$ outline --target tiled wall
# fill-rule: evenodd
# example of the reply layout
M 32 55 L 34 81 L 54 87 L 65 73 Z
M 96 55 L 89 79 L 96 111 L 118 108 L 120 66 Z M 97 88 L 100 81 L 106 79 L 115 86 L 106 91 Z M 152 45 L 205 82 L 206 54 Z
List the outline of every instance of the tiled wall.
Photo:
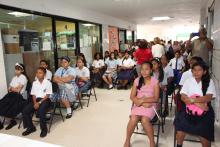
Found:
M 213 60 L 213 72 L 215 81 L 217 88 L 218 98 L 215 103 L 217 108 L 216 111 L 217 114 L 216 115 L 217 118 L 220 122 L 220 99 L 219 101 L 220 93 L 220 86 L 219 88 L 220 80 L 220 18 L 220 2 L 219 0 L 215 0 L 214 13 L 214 26 L 213 35 L 214 43 Z

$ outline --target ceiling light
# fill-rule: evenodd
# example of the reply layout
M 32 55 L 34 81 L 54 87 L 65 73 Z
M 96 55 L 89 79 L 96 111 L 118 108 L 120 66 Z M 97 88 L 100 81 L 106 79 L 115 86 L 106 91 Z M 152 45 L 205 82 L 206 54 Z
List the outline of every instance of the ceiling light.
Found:
M 162 17 L 152 17 L 152 20 L 155 21 L 169 20 L 172 18 L 168 16 L 164 16 Z
M 96 26 L 93 24 L 83 24 L 83 26 L 91 27 L 92 26 Z
M 31 16 L 31 14 L 24 13 L 15 11 L 13 12 L 11 12 L 7 14 L 14 15 L 16 17 L 22 17 Z

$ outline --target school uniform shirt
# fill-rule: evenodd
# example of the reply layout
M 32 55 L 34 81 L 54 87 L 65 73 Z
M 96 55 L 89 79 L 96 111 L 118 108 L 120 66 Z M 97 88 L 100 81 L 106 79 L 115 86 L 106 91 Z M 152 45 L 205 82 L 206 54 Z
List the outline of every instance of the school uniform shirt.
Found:
M 167 78 L 166 74 L 164 74 L 164 76 L 163 81 L 162 81 L 159 83 L 161 87 L 162 86 L 168 85 Z M 155 73 L 153 73 L 153 77 L 157 79 L 159 82 L 159 75 Z
M 14 88 L 20 85 L 23 85 L 23 87 L 20 92 L 20 94 L 23 94 L 25 92 L 27 84 L 27 79 L 25 75 L 21 74 L 22 75 L 13 77 L 12 81 L 10 83 L 10 87 L 14 87 Z
M 75 78 L 71 81 L 74 82 L 75 80 L 76 74 L 76 70 L 73 68 L 69 66 L 67 69 L 66 69 L 62 67 L 58 68 L 59 69 L 55 72 L 55 76 L 62 77 L 72 76 Z
M 45 78 L 42 82 L 41 84 L 39 80 L 34 81 L 32 87 L 31 91 L 31 95 L 37 96 L 35 97 L 37 98 L 43 98 L 47 95 L 51 95 L 52 93 L 52 86 L 51 82 L 47 79 Z
M 77 78 L 78 77 L 86 77 L 90 78 L 90 72 L 88 68 L 84 66 L 82 69 L 79 69 L 77 66 L 76 71 Z
M 165 50 L 163 45 L 157 44 L 155 45 L 153 45 L 152 48 L 152 53 L 154 58 L 157 58 L 155 57 L 160 58 L 161 58 L 161 56 L 165 54 Z
M 134 66 L 134 61 L 130 58 L 126 59 L 123 59 L 122 61 L 122 65 L 126 67 L 129 67 Z
M 193 74 L 191 69 L 187 70 L 189 71 L 184 72 L 179 83 L 179 85 L 183 86 L 183 85 L 187 79 L 192 78 L 193 78 Z
M 100 68 L 104 66 L 104 62 L 101 58 L 100 60 L 94 60 L 92 66 L 96 68 Z
M 182 70 L 185 66 L 185 64 L 182 58 L 177 58 L 179 59 L 174 58 L 172 59 L 171 59 L 168 65 L 172 67 L 172 69 Z M 177 60 L 177 65 L 176 63 Z M 177 67 L 176 68 L 176 66 L 177 66 Z
M 195 94 L 197 94 L 203 96 L 202 88 L 202 84 L 201 80 L 198 84 L 194 77 L 190 77 L 192 78 L 187 79 L 184 83 L 182 88 L 180 92 L 180 94 L 185 94 L 189 97 Z M 209 86 L 207 90 L 206 94 L 212 94 L 214 98 L 215 96 L 216 98 L 216 91 L 215 86 L 213 80 L 210 80 Z
M 168 65 L 167 66 L 163 68 L 164 72 L 164 74 L 165 74 L 167 78 L 174 77 L 174 73 L 172 68 Z
M 118 65 L 121 66 L 122 66 L 122 62 L 124 58 L 120 58 L 122 59 L 118 58 L 117 61 L 118 61 Z
M 107 67 L 112 69 L 112 68 L 116 69 L 118 65 L 118 60 L 109 60 L 111 59 L 108 60 L 104 63 L 108 66 Z

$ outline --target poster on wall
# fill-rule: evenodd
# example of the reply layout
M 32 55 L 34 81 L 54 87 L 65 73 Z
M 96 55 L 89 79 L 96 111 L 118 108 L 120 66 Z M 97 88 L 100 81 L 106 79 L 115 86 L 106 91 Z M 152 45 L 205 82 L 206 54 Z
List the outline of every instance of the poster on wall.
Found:
M 108 32 L 109 30 L 109 51 L 111 52 L 115 50 L 119 50 L 119 41 L 118 32 L 118 28 L 114 27 L 109 27 Z

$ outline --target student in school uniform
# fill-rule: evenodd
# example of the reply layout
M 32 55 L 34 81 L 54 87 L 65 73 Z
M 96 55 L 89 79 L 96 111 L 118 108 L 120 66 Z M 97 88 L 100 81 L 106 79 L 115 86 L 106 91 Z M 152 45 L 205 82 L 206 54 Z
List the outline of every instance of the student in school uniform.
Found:
M 167 78 L 167 89 L 165 102 L 165 106 L 163 114 L 163 116 L 168 116 L 169 112 L 168 107 L 168 96 L 172 94 L 175 88 L 174 83 L 174 74 L 173 70 L 168 64 L 168 59 L 166 55 L 163 55 L 161 58 L 161 62 L 164 72 L 164 73 Z
M 200 140 L 203 147 L 210 147 L 211 145 L 211 141 L 214 141 L 214 126 L 215 118 L 213 109 L 211 105 L 211 102 L 212 98 L 216 96 L 215 86 L 213 81 L 211 80 L 208 67 L 205 62 L 198 62 L 192 66 L 192 70 L 193 76 L 185 81 L 182 88 L 180 92 L 181 96 L 181 100 L 183 101 L 185 105 L 180 112 L 178 112 L 174 121 L 174 124 L 177 131 L 176 137 L 177 139 L 177 147 L 182 147 L 183 145 L 184 139 L 186 134 L 191 134 L 195 136 L 198 136 Z
M 46 69 L 42 67 L 39 67 L 36 74 L 37 80 L 33 82 L 32 88 L 31 91 L 32 99 L 32 103 L 30 103 L 24 108 L 23 113 L 22 112 L 23 118 L 24 127 L 27 130 L 22 133 L 23 136 L 26 136 L 36 131 L 36 129 L 32 121 L 32 117 L 34 112 L 37 111 L 37 113 L 40 119 L 40 126 L 41 130 L 40 137 L 46 137 L 47 133 L 47 126 L 46 117 L 46 113 L 50 105 L 50 99 L 49 97 L 52 93 L 52 85 L 50 81 L 45 77 L 46 75 Z
M 110 55 L 109 51 L 105 51 L 104 56 L 104 61 L 105 63 L 108 59 L 109 61 Z
M 79 98 L 81 98 L 81 93 L 84 93 L 88 91 L 90 86 L 91 86 L 90 76 L 90 72 L 88 68 L 84 66 L 84 63 L 82 58 L 78 58 L 77 63 L 76 73 L 77 81 L 77 85 L 79 89 Z
M 121 52 L 118 53 L 118 59 L 117 57 L 118 62 L 118 66 L 122 66 L 122 62 L 124 59 L 123 53 Z
M 102 58 L 102 57 L 100 53 L 96 53 L 94 56 L 94 60 L 92 64 L 92 75 L 95 81 L 96 84 L 97 82 L 98 87 L 101 87 L 102 81 L 102 75 L 104 74 L 104 70 L 105 66 L 104 61 Z
M 64 56 L 60 58 L 61 62 L 61 67 L 56 71 L 54 76 L 53 81 L 58 84 L 59 88 L 59 93 L 56 93 L 51 96 L 52 100 L 56 99 L 60 99 L 64 105 L 67 109 L 67 112 L 66 119 L 68 119 L 72 117 L 72 112 L 70 102 L 75 102 L 78 95 L 78 86 L 77 86 L 75 81 L 76 77 L 76 70 L 70 66 L 70 59 L 68 56 Z
M 113 79 L 114 81 L 117 77 L 117 71 L 118 61 L 115 57 L 114 53 L 113 51 L 110 55 L 109 61 L 108 59 L 105 63 L 107 65 L 107 69 L 104 74 L 103 77 L 102 77 L 106 84 L 107 84 L 110 86 L 107 88 L 112 89 L 113 87 Z
M 14 118 L 19 114 L 23 111 L 22 110 L 26 104 L 27 95 L 26 88 L 28 80 L 25 72 L 25 68 L 23 64 L 19 63 L 16 63 L 15 66 L 15 75 L 10 83 L 8 90 L 8 92 L 0 101 L 0 116 L 6 117 L 11 119 L 9 124 L 5 129 L 8 130 L 15 126 L 17 123 L 15 119 Z M 1 121 L 0 123 L 0 129 L 4 129 L 3 128 L 4 127 Z
M 202 62 L 203 60 L 201 57 L 195 56 L 191 58 L 189 62 L 190 66 L 190 69 L 184 72 L 179 83 L 180 86 L 183 86 L 184 82 L 188 79 L 192 77 L 193 77 L 192 68 L 193 65 L 198 62 Z
M 118 75 L 117 77 L 119 81 L 119 85 L 118 89 L 127 89 L 127 85 L 130 80 L 131 82 L 132 76 L 132 70 L 134 66 L 134 61 L 131 59 L 128 51 L 125 51 L 125 55 L 121 65 L 119 65 L 118 70 Z
M 46 69 L 46 79 L 50 80 L 51 82 L 52 76 L 52 72 L 49 70 L 48 69 L 49 65 L 47 61 L 45 60 L 41 60 L 40 63 L 40 67 L 42 67 Z
M 175 85 L 179 85 L 180 80 L 182 75 L 182 71 L 183 72 L 185 67 L 185 63 L 184 62 L 182 57 L 181 59 L 180 51 L 176 51 L 175 54 L 175 58 L 171 59 L 168 65 L 171 66 L 174 72 L 175 84 Z

